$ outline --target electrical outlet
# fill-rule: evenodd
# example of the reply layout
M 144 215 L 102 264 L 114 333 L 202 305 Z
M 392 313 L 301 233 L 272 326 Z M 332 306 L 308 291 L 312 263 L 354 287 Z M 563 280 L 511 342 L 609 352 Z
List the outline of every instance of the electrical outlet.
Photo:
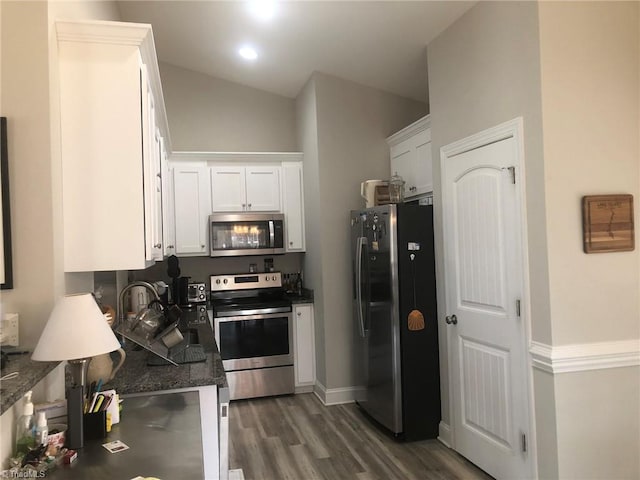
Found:
M 16 313 L 5 313 L 0 323 L 0 344 L 10 346 L 19 346 L 19 315 Z

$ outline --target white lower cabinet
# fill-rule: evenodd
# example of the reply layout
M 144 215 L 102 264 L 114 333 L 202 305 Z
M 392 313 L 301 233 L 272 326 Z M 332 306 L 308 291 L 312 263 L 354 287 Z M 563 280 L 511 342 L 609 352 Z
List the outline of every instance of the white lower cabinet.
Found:
M 315 368 L 315 338 L 314 325 L 313 304 L 293 304 L 293 311 L 294 358 L 295 383 L 296 392 L 312 391 L 315 384 L 316 375 Z
M 174 202 L 175 222 L 175 255 L 208 255 L 208 217 L 211 212 L 211 192 L 209 172 L 208 167 L 182 166 L 175 165 L 173 169 Z

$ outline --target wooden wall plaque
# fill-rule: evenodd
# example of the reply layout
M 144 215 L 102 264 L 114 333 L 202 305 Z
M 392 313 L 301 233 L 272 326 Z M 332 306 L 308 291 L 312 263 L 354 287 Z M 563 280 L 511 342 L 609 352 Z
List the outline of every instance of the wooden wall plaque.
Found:
M 635 246 L 634 228 L 633 196 L 629 194 L 617 194 L 615 195 L 597 195 L 583 196 L 582 201 L 583 229 L 583 244 L 585 253 L 633 251 Z

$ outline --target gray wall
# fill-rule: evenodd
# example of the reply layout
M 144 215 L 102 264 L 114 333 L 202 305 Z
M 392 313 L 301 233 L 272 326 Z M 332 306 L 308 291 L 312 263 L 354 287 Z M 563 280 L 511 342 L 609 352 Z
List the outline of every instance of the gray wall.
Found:
M 14 283 L 13 290 L 3 290 L 0 297 L 0 311 L 20 313 L 20 342 L 27 347 L 35 345 L 56 299 L 67 292 L 92 290 L 92 277 L 88 274 L 63 274 L 62 239 L 61 165 L 59 155 L 59 121 L 54 21 L 58 18 L 118 20 L 117 11 L 113 2 L 45 2 L 2 1 L 0 53 L 1 69 L 1 83 L 0 112 L 7 117 L 8 132 L 10 201 L 11 207 Z
M 161 62 L 159 65 L 173 151 L 275 152 L 296 151 L 295 100 L 209 76 Z
M 430 92 L 434 187 L 434 202 L 436 211 L 442 211 L 440 148 L 452 142 L 519 116 L 524 116 L 525 159 L 527 180 L 530 266 L 531 272 L 531 297 L 535 299 L 531 307 L 531 315 L 535 320 L 536 338 L 550 339 L 549 299 L 545 229 L 536 226 L 545 226 L 544 175 L 542 158 L 542 138 L 537 10 L 536 3 L 483 2 L 469 11 L 428 46 L 429 88 Z M 445 314 L 443 244 L 441 215 L 435 215 L 438 283 L 438 308 L 441 325 Z M 443 421 L 450 424 L 448 368 L 446 328 L 440 328 L 440 341 Z
M 321 216 L 320 185 L 320 170 L 318 150 L 318 126 L 315 81 L 313 75 L 301 91 L 296 99 L 297 137 L 298 149 L 304 152 L 303 162 L 304 168 L 304 189 L 306 248 L 307 252 L 304 258 L 305 279 L 307 286 L 314 289 L 314 308 L 316 352 L 316 376 L 322 384 L 326 385 L 325 331 L 322 320 L 324 316 L 324 290 L 322 280 L 322 258 L 325 253 L 321 235 L 322 223 L 318 220 Z
M 57 94 L 54 22 L 57 18 L 119 20 L 114 2 L 79 1 L 75 2 L 31 2 L 2 0 L 0 6 L 0 113 L 8 119 L 9 176 L 12 229 L 14 288 L 0 292 L 0 313 L 17 312 L 20 316 L 20 341 L 23 346 L 33 347 L 38 339 L 56 300 L 63 294 L 80 290 L 89 291 L 93 288 L 92 276 L 87 274 L 64 274 L 62 263 L 61 181 L 59 151 L 59 121 Z M 15 442 L 15 420 L 22 412 L 23 401 L 20 400 L 0 417 L 0 459 L 4 467 Z M 64 368 L 58 367 L 34 387 L 33 401 L 38 402 L 57 399 L 64 397 Z
M 389 178 L 389 150 L 385 138 L 426 114 L 426 104 L 410 100 L 332 76 L 316 72 L 300 96 L 298 105 L 300 136 L 305 157 L 305 188 L 310 187 L 305 194 L 306 207 L 311 208 L 307 215 L 307 235 L 316 246 L 308 249 L 305 259 L 305 271 L 313 273 L 307 279 L 316 293 L 316 321 L 324 339 L 324 343 L 317 341 L 319 361 L 324 356 L 324 372 L 319 368 L 319 380 L 328 390 L 357 386 L 358 370 L 351 357 L 354 330 L 352 316 L 351 291 L 351 260 L 349 230 L 349 211 L 364 206 L 359 194 L 360 182 L 370 178 Z
M 580 202 L 583 195 L 615 193 L 631 193 L 637 201 L 640 192 L 640 6 L 639 2 L 540 2 L 539 13 L 545 184 L 551 323 L 553 345 L 579 345 L 606 342 L 631 341 L 636 351 L 640 336 L 640 250 L 586 255 L 582 250 L 582 225 Z M 593 370 L 554 375 L 558 446 L 558 474 L 562 478 L 640 478 L 640 366 Z M 636 202 L 635 225 L 640 220 Z
M 639 193 L 638 99 L 639 71 L 639 15 L 637 2 L 480 2 L 428 46 L 428 55 L 436 208 L 441 209 L 439 149 L 452 142 L 521 115 L 524 119 L 527 226 L 528 230 L 531 339 L 553 347 L 639 338 L 638 252 L 591 255 L 582 254 L 580 196 L 599 193 Z M 535 408 L 539 478 L 636 478 L 640 475 L 639 377 L 638 366 L 558 374 L 533 371 L 533 393 Z M 443 420 L 450 421 L 446 382 L 443 388 Z M 436 222 L 436 247 L 442 252 L 441 221 Z M 446 357 L 442 365 L 444 379 L 448 375 Z M 439 285 L 444 285 L 439 263 Z M 442 294 L 438 305 L 445 307 Z

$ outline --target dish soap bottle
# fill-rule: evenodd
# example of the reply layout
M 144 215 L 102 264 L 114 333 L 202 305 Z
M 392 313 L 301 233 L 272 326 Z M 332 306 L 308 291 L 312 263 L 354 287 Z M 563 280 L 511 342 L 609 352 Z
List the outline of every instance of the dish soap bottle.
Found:
M 298 272 L 297 275 L 296 281 L 295 288 L 297 295 L 301 296 L 303 288 L 302 287 L 302 279 L 301 272 Z
M 32 391 L 28 391 L 24 396 L 25 402 L 23 410 L 23 414 L 18 420 L 16 430 L 16 450 L 17 454 L 24 454 L 28 453 L 30 449 L 36 447 L 34 432 L 34 422 L 33 417 L 34 407 L 31 399 L 32 395 Z
M 47 444 L 48 434 L 48 428 L 46 414 L 44 411 L 39 411 L 37 417 L 35 431 L 35 445 L 38 446 Z

